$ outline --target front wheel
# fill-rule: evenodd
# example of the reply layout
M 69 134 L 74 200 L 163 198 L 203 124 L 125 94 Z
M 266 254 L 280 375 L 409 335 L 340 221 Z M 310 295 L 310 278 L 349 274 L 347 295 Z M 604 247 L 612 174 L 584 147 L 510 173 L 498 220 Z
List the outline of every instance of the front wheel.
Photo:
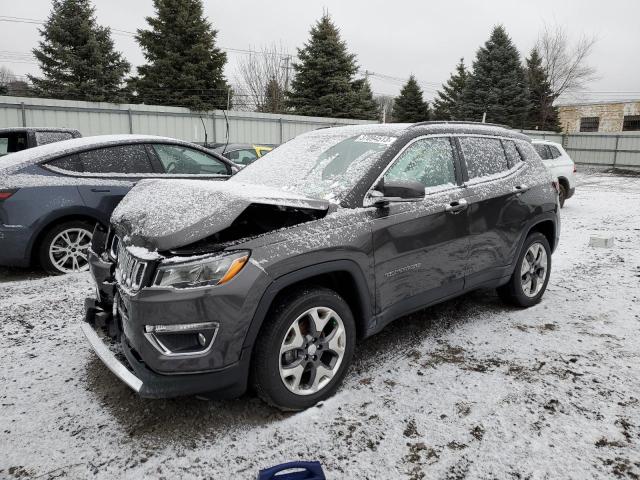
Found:
M 89 267 L 87 257 L 89 247 L 91 242 L 94 225 L 85 221 L 78 220 L 61 223 L 48 230 L 39 246 L 39 258 L 41 266 L 50 274 L 58 275 L 68 273 L 86 271 Z
M 560 208 L 563 208 L 564 206 L 567 194 L 567 190 L 565 186 L 561 183 L 559 186 L 559 202 Z
M 541 299 L 546 289 L 549 280 L 551 268 L 551 252 L 549 244 L 545 236 L 538 232 L 533 232 L 526 238 L 517 262 L 515 270 L 507 284 L 498 288 L 498 293 L 503 300 L 516 306 L 527 307 L 537 304 Z
M 283 299 L 274 309 L 261 330 L 254 353 L 252 374 L 255 390 L 264 401 L 280 409 L 293 411 L 305 409 L 332 395 L 338 387 L 346 373 L 354 352 L 356 332 L 353 316 L 347 303 L 335 292 L 325 288 L 316 287 L 299 290 Z

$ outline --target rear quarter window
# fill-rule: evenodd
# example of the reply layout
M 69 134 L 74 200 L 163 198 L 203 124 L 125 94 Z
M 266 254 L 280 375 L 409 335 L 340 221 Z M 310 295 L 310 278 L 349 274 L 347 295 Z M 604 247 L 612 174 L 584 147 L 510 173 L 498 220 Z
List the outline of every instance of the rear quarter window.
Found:
M 561 153 L 557 147 L 550 145 L 548 146 L 550 153 L 550 155 L 552 159 L 556 159 L 560 157 L 561 157 Z
M 494 175 L 509 170 L 509 166 L 505 152 L 500 139 L 483 137 L 459 137 L 460 144 L 467 168 L 468 175 L 470 180 Z
M 502 141 L 510 168 L 512 168 L 521 162 L 522 162 L 522 157 L 517 149 L 514 141 L 506 140 Z

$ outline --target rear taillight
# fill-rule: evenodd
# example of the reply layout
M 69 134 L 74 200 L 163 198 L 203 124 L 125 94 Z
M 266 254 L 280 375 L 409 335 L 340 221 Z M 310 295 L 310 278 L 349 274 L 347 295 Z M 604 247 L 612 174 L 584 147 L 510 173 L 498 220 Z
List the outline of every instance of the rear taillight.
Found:
M 573 173 L 576 173 L 577 172 L 577 168 L 575 164 L 574 163 L 573 169 Z
M 17 189 L 12 189 L 8 190 L 0 190 L 0 201 L 5 200 L 9 198 L 14 194 L 16 193 Z

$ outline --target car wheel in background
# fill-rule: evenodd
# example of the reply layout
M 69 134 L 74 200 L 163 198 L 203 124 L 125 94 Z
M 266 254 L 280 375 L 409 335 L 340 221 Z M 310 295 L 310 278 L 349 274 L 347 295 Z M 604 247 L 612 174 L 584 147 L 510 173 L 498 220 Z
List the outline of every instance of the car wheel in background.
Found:
M 94 224 L 80 220 L 75 220 L 56 225 L 47 231 L 40 244 L 38 253 L 41 266 L 49 273 L 58 275 L 67 273 L 84 271 L 88 270 L 87 254 L 91 241 Z
M 567 194 L 567 190 L 565 186 L 561 183 L 559 186 L 559 200 L 560 208 L 563 208 L 566 198 Z
M 252 365 L 252 380 L 257 394 L 266 402 L 280 409 L 293 411 L 307 408 L 332 395 L 338 387 L 345 375 L 352 358 L 355 347 L 356 331 L 353 315 L 347 303 L 334 291 L 319 287 L 311 287 L 295 291 L 276 306 L 266 320 L 257 340 Z
M 534 232 L 528 236 L 524 243 L 513 274 L 507 284 L 498 288 L 498 293 L 503 300 L 515 306 L 527 307 L 537 304 L 541 299 L 546 289 L 549 279 L 551 268 L 551 252 L 548 241 L 544 235 L 538 232 Z

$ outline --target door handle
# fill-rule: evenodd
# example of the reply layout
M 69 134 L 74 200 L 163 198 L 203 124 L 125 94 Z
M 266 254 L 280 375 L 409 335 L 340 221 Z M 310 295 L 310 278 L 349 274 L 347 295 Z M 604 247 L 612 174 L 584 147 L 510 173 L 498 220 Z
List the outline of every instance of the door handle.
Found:
M 526 192 L 529 188 L 527 185 L 523 184 L 519 185 L 517 185 L 512 188 L 512 192 L 519 194 Z
M 108 193 L 112 190 L 108 189 L 92 188 L 91 187 L 91 192 L 98 193 Z
M 445 206 L 445 211 L 449 213 L 456 214 L 464 210 L 468 207 L 468 203 L 465 199 L 461 199 L 452 202 L 449 204 Z

